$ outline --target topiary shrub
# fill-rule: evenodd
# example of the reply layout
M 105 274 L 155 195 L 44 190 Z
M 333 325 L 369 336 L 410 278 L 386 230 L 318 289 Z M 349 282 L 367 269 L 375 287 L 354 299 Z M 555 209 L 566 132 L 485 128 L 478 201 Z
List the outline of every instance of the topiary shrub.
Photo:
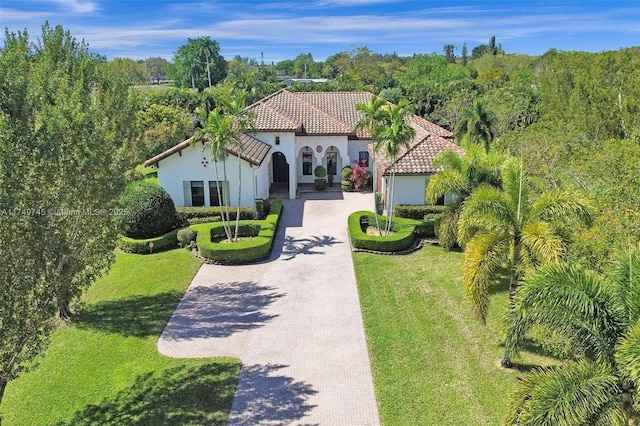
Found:
M 196 241 L 197 236 L 197 232 L 189 227 L 187 227 L 177 231 L 177 239 L 179 247 L 190 247 L 192 241 Z
M 324 190 L 326 187 L 326 182 L 325 178 L 327 174 L 326 170 L 323 166 L 319 165 L 314 169 L 314 174 L 316 178 L 315 181 L 315 186 L 317 191 Z
M 255 199 L 255 214 L 254 218 L 258 220 L 264 220 L 269 213 L 270 208 L 270 204 L 268 199 Z
M 127 213 L 115 217 L 118 225 L 122 232 L 127 237 L 137 239 L 147 239 L 162 235 L 168 232 L 175 223 L 176 215 L 175 206 L 170 196 L 160 185 L 143 180 L 133 182 L 128 185 L 119 200 L 119 207 Z
M 346 166 L 342 168 L 341 174 L 342 178 L 341 183 L 341 189 L 348 192 L 353 190 L 353 184 L 351 178 L 351 177 L 353 170 L 350 166 Z

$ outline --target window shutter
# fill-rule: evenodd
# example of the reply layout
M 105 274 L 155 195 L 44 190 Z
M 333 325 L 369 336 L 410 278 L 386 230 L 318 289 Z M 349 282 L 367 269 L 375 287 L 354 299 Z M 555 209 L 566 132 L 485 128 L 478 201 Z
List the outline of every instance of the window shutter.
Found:
M 190 181 L 183 181 L 183 186 L 184 202 L 184 206 L 190 206 L 192 205 L 191 196 L 191 185 Z

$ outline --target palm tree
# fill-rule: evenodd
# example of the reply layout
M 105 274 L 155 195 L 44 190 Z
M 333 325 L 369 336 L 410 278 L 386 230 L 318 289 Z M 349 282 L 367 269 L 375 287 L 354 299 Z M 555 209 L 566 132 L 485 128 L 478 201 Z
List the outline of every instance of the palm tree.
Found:
M 201 70 L 201 64 L 197 58 L 190 58 L 185 65 L 186 67 L 184 70 L 186 78 L 191 81 L 192 89 L 196 89 L 196 85 L 195 81 L 197 77 L 199 77 Z
M 240 139 L 242 134 L 249 130 L 255 131 L 254 112 L 246 109 L 246 100 L 249 92 L 243 90 L 230 89 L 230 97 L 221 96 L 217 98 L 225 115 L 233 120 L 233 127 L 235 134 L 229 139 L 230 147 L 237 156 L 238 172 L 238 197 L 234 238 L 235 242 L 238 236 L 242 187 L 242 176 L 241 167 L 242 161 L 241 157 L 244 147 Z
M 199 108 L 197 111 L 200 117 L 202 127 L 196 131 L 191 142 L 203 142 L 203 151 L 209 149 L 214 168 L 218 199 L 221 205 L 221 217 L 226 237 L 230 241 L 235 241 L 231 232 L 228 207 L 227 206 L 225 215 L 225 208 L 226 203 L 221 190 L 222 181 L 219 176 L 218 163 L 220 161 L 226 162 L 227 152 L 228 145 L 238 138 L 237 137 L 233 117 L 223 115 L 220 106 L 209 112 Z M 224 172 L 224 181 L 227 180 L 225 167 Z
M 212 44 L 210 39 L 208 37 L 201 42 L 199 49 L 199 53 L 205 55 L 206 60 L 206 64 L 208 79 L 208 87 L 211 88 L 212 86 L 210 68 L 210 57 L 213 52 L 217 51 Z
M 448 251 L 457 244 L 462 245 L 458 240 L 458 224 L 465 200 L 469 197 L 476 187 L 484 183 L 499 188 L 501 187 L 500 165 L 503 160 L 502 156 L 486 154 L 478 144 L 469 147 L 463 157 L 451 150 L 444 151 L 434 158 L 433 165 L 444 169 L 430 178 L 426 192 L 426 198 L 429 203 L 434 204 L 446 194 L 453 194 L 453 202 L 447 206 L 441 221 L 439 235 L 440 245 Z
M 406 117 L 409 113 L 407 109 L 407 103 L 403 101 L 396 106 L 389 105 L 382 109 L 383 113 L 383 125 L 375 131 L 376 137 L 374 141 L 374 149 L 376 153 L 384 150 L 386 157 L 392 160 L 390 167 L 390 177 L 387 214 L 386 233 L 388 235 L 391 229 L 391 217 L 393 212 L 393 208 L 395 184 L 395 163 L 398 155 L 402 149 L 407 149 L 411 141 L 415 135 L 415 131 L 407 122 Z
M 573 219 L 591 225 L 594 210 L 588 201 L 562 190 L 548 191 L 535 198 L 531 192 L 531 183 L 520 161 L 510 157 L 505 163 L 502 170 L 502 190 L 487 184 L 479 185 L 465 203 L 459 223 L 458 236 L 466 245 L 463 260 L 463 284 L 473 309 L 480 319 L 485 323 L 489 301 L 489 286 L 496 282 L 501 272 L 506 269 L 509 280 L 509 299 L 511 305 L 514 294 L 526 271 L 533 267 L 560 261 L 568 250 L 567 224 Z M 509 352 L 505 352 L 502 366 L 510 366 Z
M 362 118 L 357 123 L 355 127 L 356 131 L 363 131 L 368 132 L 375 144 L 377 139 L 377 130 L 383 125 L 385 113 L 384 110 L 389 104 L 383 99 L 376 96 L 372 96 L 369 101 L 369 103 L 360 103 L 356 105 L 356 109 L 362 113 Z M 374 206 L 374 215 L 376 223 L 376 228 L 380 230 L 377 211 L 377 206 Z
M 609 280 L 579 266 L 562 263 L 543 268 L 526 280 L 516 293 L 514 303 L 508 317 L 507 349 L 516 354 L 532 326 L 539 326 L 566 339 L 577 360 L 559 366 L 542 368 L 521 378 L 512 396 L 506 419 L 510 425 L 620 425 L 639 424 L 640 384 L 640 246 L 619 258 Z
M 483 143 L 487 154 L 490 150 L 490 143 L 494 138 L 493 126 L 496 120 L 494 113 L 487 109 L 486 101 L 479 99 L 475 99 L 472 108 L 464 110 L 461 115 L 461 119 L 456 130 L 456 137 L 460 139 L 463 135 L 467 136 L 468 141 L 472 141 L 477 144 Z

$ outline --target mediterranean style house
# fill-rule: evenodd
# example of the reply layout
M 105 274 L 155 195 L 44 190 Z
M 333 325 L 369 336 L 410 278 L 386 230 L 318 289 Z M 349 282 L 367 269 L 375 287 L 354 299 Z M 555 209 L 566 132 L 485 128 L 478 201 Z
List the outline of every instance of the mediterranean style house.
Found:
M 368 103 L 374 95 L 368 92 L 293 92 L 283 89 L 247 107 L 255 114 L 256 132 L 243 135 L 241 142 L 242 150 L 230 146 L 227 158 L 215 164 L 201 143 L 194 143 L 189 139 L 146 161 L 145 165 L 157 167 L 159 183 L 166 189 L 177 206 L 218 206 L 218 181 L 222 193 L 233 205 L 237 204 L 240 178 L 241 182 L 240 202 L 242 206 L 252 206 L 256 198 L 268 198 L 273 184 L 287 187 L 289 198 L 295 198 L 299 184 L 313 183 L 315 178 L 313 173 L 316 166 L 323 165 L 338 185 L 341 178 L 340 172 L 343 167 L 361 161 L 373 175 L 373 191 L 384 192 L 393 162 L 382 152 L 374 152 L 371 136 L 365 131 L 355 131 L 356 123 L 363 117 L 356 107 L 360 103 Z M 453 150 L 462 154 L 463 150 L 452 142 L 453 133 L 417 116 L 410 116 L 407 121 L 416 131 L 408 149 L 401 150 L 393 165 L 396 177 L 394 204 L 424 204 L 426 185 L 430 176 L 439 171 L 433 164 L 433 157 L 445 150 Z M 218 168 L 219 178 L 215 175 L 214 165 Z

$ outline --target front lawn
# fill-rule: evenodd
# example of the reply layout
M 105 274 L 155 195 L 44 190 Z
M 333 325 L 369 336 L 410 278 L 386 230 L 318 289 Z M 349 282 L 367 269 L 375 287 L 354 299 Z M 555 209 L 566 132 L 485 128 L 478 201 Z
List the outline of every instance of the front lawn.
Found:
M 397 256 L 385 256 L 363 253 L 353 253 L 355 267 L 381 419 L 384 425 L 495 425 L 501 423 L 509 393 L 520 373 L 503 370 L 498 366 L 503 354 L 501 332 L 501 317 L 507 302 L 507 291 L 498 291 L 492 297 L 487 325 L 483 326 L 474 316 L 464 295 L 461 270 L 462 254 L 457 252 L 446 252 L 440 247 L 427 246 L 411 255 Z M 527 369 L 533 365 L 548 364 L 554 361 L 528 352 L 516 361 Z
M 40 359 L 38 368 L 9 383 L 2 405 L 3 425 L 87 425 L 91 424 L 146 425 L 202 424 L 225 425 L 229 414 L 240 369 L 240 361 L 222 358 L 193 360 L 172 359 L 159 354 L 156 347 L 158 337 L 200 265 L 187 250 L 178 249 L 147 256 L 117 253 L 117 261 L 108 275 L 99 280 L 86 294 L 81 316 L 70 326 L 63 326 L 54 333 L 50 347 Z

